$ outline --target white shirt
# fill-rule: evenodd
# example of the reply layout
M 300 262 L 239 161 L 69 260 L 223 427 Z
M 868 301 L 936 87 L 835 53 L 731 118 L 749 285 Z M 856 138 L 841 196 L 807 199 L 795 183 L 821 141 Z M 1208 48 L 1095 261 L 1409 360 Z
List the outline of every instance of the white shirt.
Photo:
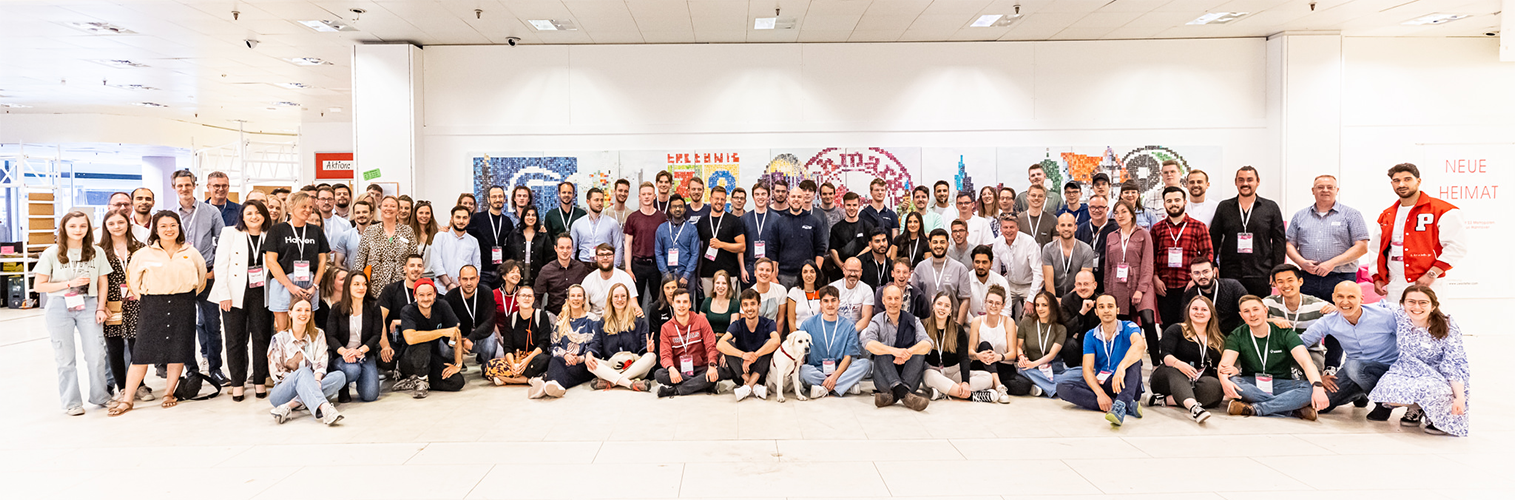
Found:
M 1186 214 L 1204 223 L 1208 228 L 1211 224 L 1218 204 L 1217 200 L 1210 198 L 1203 202 L 1187 202 Z
M 428 249 L 427 262 L 428 270 L 435 276 L 448 276 L 456 280 L 462 267 L 466 265 L 473 265 L 478 271 L 481 264 L 480 248 L 475 237 L 465 232 L 460 238 L 453 230 L 435 234 L 432 244 Z M 439 293 L 446 293 L 447 288 L 440 283 L 436 283 Z
M 598 320 L 603 312 L 610 289 L 617 283 L 625 285 L 630 293 L 629 299 L 634 302 L 638 297 L 634 279 L 629 273 L 620 269 L 613 269 L 610 279 L 602 278 L 602 273 L 597 269 L 590 272 L 585 278 L 582 284 L 585 292 L 591 318 Z
M 1024 293 L 1030 295 L 1043 288 L 1043 279 L 1040 249 L 1032 237 L 1023 233 L 1018 233 L 1013 244 L 1006 244 L 1004 238 L 997 239 L 993 247 L 994 261 L 990 271 L 1003 275 L 1016 293 Z
M 1406 218 L 1413 206 L 1396 205 L 1395 223 L 1393 227 L 1388 254 L 1390 261 L 1388 265 L 1389 274 L 1391 283 L 1402 283 L 1406 281 L 1404 265 L 1402 260 Z M 1402 259 L 1396 262 L 1394 258 Z
M 957 219 L 959 214 L 955 206 L 950 204 L 946 207 L 939 207 L 933 204 L 930 208 L 930 210 L 940 215 L 944 223 L 942 226 L 950 230 L 950 221 Z
M 979 245 L 988 245 L 992 244 L 995 237 L 992 230 L 989 225 L 989 219 L 975 215 L 966 220 L 968 232 L 967 241 L 970 248 Z
M 794 303 L 793 308 L 796 323 L 795 328 L 802 324 L 812 316 L 820 314 L 820 301 L 808 299 L 804 290 L 799 287 L 793 287 L 788 290 L 787 298 Z
M 972 291 L 969 307 L 969 313 L 974 316 L 984 315 L 986 311 L 984 303 L 987 291 L 992 285 L 998 285 L 1006 289 L 1008 294 L 1009 288 L 1008 283 L 1005 278 L 993 272 L 991 267 L 991 272 L 987 273 L 985 281 L 980 282 L 978 275 L 976 273 L 970 274 L 969 280 Z M 1009 297 L 1006 297 L 1005 301 L 1008 305 Z
M 846 287 L 848 281 L 844 278 L 830 284 L 839 290 L 840 300 L 839 316 L 855 324 L 862 318 L 862 306 L 874 306 L 874 294 L 870 286 L 860 280 L 857 282 L 856 286 L 850 289 Z

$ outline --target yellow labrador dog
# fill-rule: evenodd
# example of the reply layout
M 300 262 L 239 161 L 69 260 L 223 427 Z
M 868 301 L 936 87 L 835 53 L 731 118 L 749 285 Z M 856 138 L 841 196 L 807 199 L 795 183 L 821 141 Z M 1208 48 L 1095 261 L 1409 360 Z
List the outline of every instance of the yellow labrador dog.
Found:
M 805 364 L 812 339 L 811 335 L 803 331 L 793 331 L 772 355 L 770 369 L 767 375 L 767 384 L 776 396 L 776 400 L 781 403 L 785 402 L 785 381 L 788 380 L 791 388 L 799 400 L 804 401 L 809 399 L 802 388 L 799 366 Z

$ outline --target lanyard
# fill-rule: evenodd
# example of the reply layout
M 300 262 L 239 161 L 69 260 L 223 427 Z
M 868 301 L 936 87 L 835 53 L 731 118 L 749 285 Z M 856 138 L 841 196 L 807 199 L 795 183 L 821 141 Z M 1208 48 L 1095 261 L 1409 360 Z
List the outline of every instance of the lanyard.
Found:
M 761 240 L 763 232 L 763 227 L 770 212 L 764 211 L 762 214 L 762 219 L 758 219 L 758 215 L 755 211 L 753 219 L 755 221 L 757 228 L 757 239 Z
M 562 207 L 559 207 L 560 222 L 565 229 L 570 229 L 569 224 L 569 217 L 571 214 L 572 208 L 567 212 L 563 211 Z
M 830 334 L 826 334 L 825 327 L 827 322 L 822 317 L 821 327 L 823 338 L 825 342 L 825 348 L 827 352 L 822 353 L 824 358 L 824 354 L 829 354 L 829 351 L 834 348 L 834 337 L 839 329 L 840 319 L 832 323 L 833 328 Z
M 1043 220 L 1045 215 L 1045 210 L 1043 213 L 1037 216 L 1033 228 L 1032 236 L 1035 237 L 1039 234 L 1039 228 L 1041 220 Z M 1027 215 L 1028 220 L 1030 220 L 1029 212 Z
M 494 242 L 496 246 L 501 246 L 500 241 L 500 229 L 505 219 L 504 214 L 501 214 L 498 219 L 491 213 L 489 216 L 491 224 L 493 230 L 492 235 Z
M 655 207 L 658 211 L 666 213 L 671 204 L 672 199 L 670 195 L 669 200 L 660 202 L 655 199 L 654 204 Z
M 918 249 L 920 242 L 923 238 L 922 239 L 918 234 L 917 237 L 912 239 L 912 244 L 910 252 L 907 257 L 913 261 L 916 257 Z
M 185 236 L 185 241 L 189 246 L 198 248 L 196 245 L 196 240 L 193 234 L 195 226 L 195 222 L 202 211 L 198 209 L 198 202 L 191 205 L 188 220 L 181 231 Z
M 876 273 L 876 282 L 881 285 L 885 283 L 884 279 L 890 266 L 889 260 L 888 262 L 887 258 L 883 264 L 878 263 L 877 259 L 875 259 L 875 265 L 877 266 Z
M 1063 262 L 1064 275 L 1066 276 L 1071 268 L 1072 257 L 1074 253 L 1075 248 L 1069 251 L 1067 256 L 1062 256 L 1061 252 L 1061 248 L 1059 248 L 1059 256 L 1062 258 Z M 1124 246 L 1123 248 L 1123 259 L 1124 257 Z
M 1200 355 L 1200 364 L 1199 369 L 1204 370 L 1207 362 L 1208 346 L 1208 337 L 1202 332 L 1194 332 L 1197 338 L 1199 338 L 1201 346 Z
M 672 226 L 672 222 L 669 222 L 668 232 L 672 240 L 673 247 L 677 248 L 679 244 L 679 240 L 683 230 L 687 227 L 687 224 L 679 224 L 679 229 L 678 233 L 674 233 Z
M 414 288 L 406 287 L 404 291 L 404 295 L 407 301 L 407 305 L 414 303 Z
M 935 281 L 934 283 L 933 294 L 941 291 L 941 282 L 947 263 L 944 259 L 941 270 L 937 270 L 933 264 L 932 268 Z
M 701 340 L 699 337 L 695 337 L 691 338 L 692 332 L 692 317 L 689 326 L 682 332 L 679 331 L 679 326 L 677 320 L 674 320 L 675 331 L 677 336 L 678 343 L 677 347 L 685 350 L 684 355 L 691 355 L 688 351 L 688 346 L 691 344 Z
M 1049 346 L 1047 345 L 1047 341 L 1053 330 L 1051 325 L 1047 325 L 1047 330 L 1045 335 L 1043 335 L 1042 328 L 1043 323 L 1039 320 L 1036 323 L 1037 333 L 1039 342 L 1038 346 L 1044 353 L 1049 350 Z
M 708 224 L 711 229 L 711 238 L 713 241 L 718 239 L 720 225 L 724 222 L 724 217 L 711 214 L 706 217 Z M 719 222 L 715 221 L 720 218 Z
M 1253 208 L 1250 210 L 1241 210 L 1240 205 L 1238 201 L 1238 210 L 1242 220 L 1241 232 L 1247 232 L 1250 218 L 1256 207 L 1256 201 L 1254 200 Z
M 1132 235 L 1134 235 L 1134 227 L 1132 233 L 1128 234 L 1122 232 L 1121 239 L 1122 257 L 1122 261 L 1125 261 L 1128 242 Z M 1065 265 L 1065 274 L 1068 270 Z
M 1117 332 L 1113 332 L 1110 334 L 1110 338 L 1101 338 L 1102 344 L 1101 348 L 1103 349 L 1106 355 L 1106 368 L 1113 368 L 1115 365 L 1112 358 L 1113 354 L 1114 342 L 1119 334 L 1120 327 L 1120 323 L 1117 321 Z M 1104 333 L 1102 326 L 1101 328 L 1101 333 Z
M 305 236 L 308 232 L 308 226 L 301 226 L 300 231 L 297 235 L 297 243 L 298 253 L 297 260 L 304 260 L 304 254 Z M 295 228 L 291 224 L 291 231 L 293 235 Z
M 1179 231 L 1175 234 L 1170 234 L 1170 237 L 1175 245 L 1176 246 L 1178 245 L 1186 228 L 1187 224 L 1187 217 L 1184 224 L 1180 226 Z M 1171 225 L 1171 221 L 1169 221 L 1170 227 Z
M 1249 333 L 1254 348 L 1257 352 L 1258 356 L 1262 363 L 1260 370 L 1266 372 L 1267 370 L 1267 362 L 1268 354 L 1265 348 L 1270 345 L 1271 333 L 1272 328 L 1269 328 L 1269 332 L 1262 347 L 1258 347 L 1256 343 L 1256 336 Z
M 478 295 L 477 290 L 474 295 L 470 298 L 469 302 L 464 302 L 464 306 L 465 312 L 467 312 L 470 318 L 470 322 L 476 320 L 475 312 Z
M 1292 329 L 1298 332 L 1299 328 L 1297 323 L 1299 317 L 1304 313 L 1303 309 L 1304 303 L 1303 298 L 1301 295 L 1299 306 L 1292 319 L 1287 315 L 1289 314 L 1286 299 L 1281 300 L 1280 304 L 1283 309 L 1285 318 L 1289 320 Z
M 254 254 L 255 254 L 254 259 L 255 264 L 262 264 L 264 257 L 262 250 L 263 243 L 266 237 L 266 233 L 258 235 L 257 239 L 255 241 L 252 235 L 244 233 L 247 237 L 249 246 L 251 247 Z

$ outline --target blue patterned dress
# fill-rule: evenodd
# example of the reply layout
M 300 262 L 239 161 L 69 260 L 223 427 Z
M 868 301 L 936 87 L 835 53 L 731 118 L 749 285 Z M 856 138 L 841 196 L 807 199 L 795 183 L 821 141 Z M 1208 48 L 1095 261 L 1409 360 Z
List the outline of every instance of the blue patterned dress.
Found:
M 1468 363 L 1459 326 L 1448 315 L 1448 335 L 1442 339 L 1436 339 L 1424 328 L 1416 327 L 1403 309 L 1395 312 L 1397 345 L 1399 350 L 1399 358 L 1384 375 L 1370 395 L 1370 400 L 1403 405 L 1416 404 L 1425 412 L 1426 418 L 1438 428 L 1449 434 L 1465 438 L 1469 433 L 1470 393 Z M 1454 380 L 1461 380 L 1464 386 L 1465 412 L 1461 415 L 1452 415 L 1453 394 L 1450 382 Z

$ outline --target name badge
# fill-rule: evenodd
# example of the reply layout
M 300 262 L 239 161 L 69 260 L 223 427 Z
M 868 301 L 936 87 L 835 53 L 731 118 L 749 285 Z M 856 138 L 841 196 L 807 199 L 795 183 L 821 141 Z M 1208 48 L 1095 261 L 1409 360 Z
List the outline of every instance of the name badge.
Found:
M 766 242 L 761 240 L 754 242 L 754 254 L 756 259 L 761 259 L 766 257 Z
M 1256 387 L 1262 391 L 1269 394 L 1273 394 L 1273 379 L 1272 375 L 1260 374 L 1255 375 Z
M 1118 281 L 1123 283 L 1127 281 L 1129 274 L 1129 268 L 1128 264 L 1124 263 L 1117 264 L 1116 273 L 1116 277 Z
M 128 297 L 130 289 L 128 285 L 122 284 L 120 287 L 120 294 L 121 300 L 134 300 L 134 298 L 130 298 Z
M 265 284 L 266 280 L 265 275 L 265 271 L 263 267 L 259 266 L 260 267 L 249 267 L 247 270 L 247 282 L 249 288 L 262 288 Z
M 1167 267 L 1172 268 L 1183 268 L 1183 249 L 1180 247 L 1169 247 L 1167 253 Z
M 310 261 L 298 260 L 294 262 L 292 277 L 292 281 L 307 282 L 311 281 L 311 276 Z
M 1095 269 L 1099 269 L 1100 263 L 1099 265 L 1100 257 L 1097 253 L 1093 257 L 1092 261 L 1092 265 Z
M 1050 380 L 1054 377 L 1053 371 L 1050 366 L 1050 364 L 1044 364 L 1037 367 L 1043 376 Z
M 683 375 L 688 376 L 692 376 L 693 374 L 694 368 L 691 356 L 687 355 L 680 356 L 680 370 Z
M 1113 372 L 1107 369 L 1105 370 L 1101 370 L 1097 375 L 1097 381 L 1102 384 L 1111 376 Z
M 712 246 L 707 248 L 707 250 L 705 253 L 705 257 L 707 260 L 714 261 L 717 255 L 717 249 Z
M 835 360 L 831 359 L 823 359 L 822 366 L 823 374 L 828 375 L 828 376 L 834 373 L 836 366 Z
M 1249 232 L 1237 233 L 1237 252 L 1240 253 L 1249 254 L 1253 253 L 1253 234 Z
M 78 293 L 76 290 L 71 289 L 64 295 L 64 302 L 69 310 L 74 311 L 83 310 L 85 306 L 84 296 Z
M 667 252 L 667 265 L 671 267 L 672 266 L 679 266 L 679 250 L 676 248 L 669 248 Z
M 502 258 L 503 256 L 502 248 L 498 246 L 494 246 L 491 250 L 491 259 L 493 264 L 501 264 L 503 260 Z

